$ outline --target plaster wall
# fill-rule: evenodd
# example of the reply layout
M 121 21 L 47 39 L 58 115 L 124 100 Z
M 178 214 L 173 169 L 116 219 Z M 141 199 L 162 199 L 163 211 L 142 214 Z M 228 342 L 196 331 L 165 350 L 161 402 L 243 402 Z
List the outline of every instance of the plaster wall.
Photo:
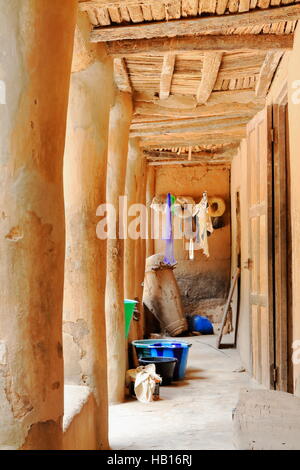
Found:
M 65 385 L 65 411 L 64 422 L 63 445 L 63 450 L 97 450 L 96 428 L 97 426 L 96 420 L 97 406 L 94 398 L 88 387 L 80 386 L 75 386 Z
M 230 175 L 228 167 L 222 166 L 190 166 L 186 167 L 177 166 L 159 167 L 156 171 L 155 195 L 170 193 L 177 196 L 192 196 L 198 203 L 201 199 L 203 191 L 207 191 L 209 197 L 220 196 L 226 201 L 226 211 L 222 217 L 224 224 L 223 228 L 216 229 L 208 239 L 210 256 L 208 258 L 199 250 L 195 251 L 194 260 L 189 260 L 188 241 L 182 238 L 174 241 L 175 257 L 178 263 L 174 273 L 179 285 L 182 297 L 185 313 L 207 315 L 212 321 L 219 321 L 221 317 L 221 307 L 224 303 L 228 290 L 230 274 L 230 260 L 231 256 L 230 235 L 231 231 L 230 224 Z M 164 252 L 165 244 L 162 231 L 159 239 L 155 241 L 155 253 Z M 160 220 L 161 227 L 164 228 L 164 221 Z

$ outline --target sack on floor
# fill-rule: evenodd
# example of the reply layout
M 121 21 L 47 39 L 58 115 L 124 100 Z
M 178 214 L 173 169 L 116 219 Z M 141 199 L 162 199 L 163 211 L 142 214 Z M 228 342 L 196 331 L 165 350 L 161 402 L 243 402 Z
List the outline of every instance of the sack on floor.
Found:
M 147 403 L 153 401 L 156 393 L 157 384 L 161 383 L 162 379 L 156 372 L 155 366 L 154 364 L 150 364 L 146 366 L 139 366 L 137 369 L 128 371 L 131 377 L 135 376 L 134 391 L 137 399 L 143 403 Z

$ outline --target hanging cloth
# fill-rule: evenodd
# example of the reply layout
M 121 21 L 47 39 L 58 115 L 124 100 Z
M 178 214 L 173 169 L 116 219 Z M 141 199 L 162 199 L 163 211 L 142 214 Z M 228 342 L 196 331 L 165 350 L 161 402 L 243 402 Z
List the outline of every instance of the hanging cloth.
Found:
M 207 194 L 208 193 L 204 192 L 200 203 L 194 206 L 193 214 L 196 218 L 196 235 L 197 249 L 202 249 L 204 254 L 209 257 L 208 239 L 207 232 L 213 233 L 213 230 L 211 218 L 208 213 L 208 205 Z
M 174 257 L 174 243 L 173 239 L 172 220 L 172 198 L 170 193 L 168 193 L 167 196 L 166 215 L 165 236 L 164 238 L 166 242 L 165 251 L 164 263 L 167 264 L 172 265 L 176 264 L 176 261 Z

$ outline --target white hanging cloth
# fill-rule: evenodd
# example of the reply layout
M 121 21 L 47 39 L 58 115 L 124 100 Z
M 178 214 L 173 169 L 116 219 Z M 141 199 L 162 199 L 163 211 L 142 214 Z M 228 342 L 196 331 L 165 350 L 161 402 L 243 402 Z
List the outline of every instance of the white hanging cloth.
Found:
M 207 192 L 204 192 L 202 198 L 200 202 L 194 206 L 193 212 L 193 216 L 196 216 L 196 223 L 197 227 L 196 234 L 196 243 L 197 249 L 202 249 L 204 254 L 209 257 L 208 239 L 207 232 L 213 233 L 213 228 L 211 218 L 208 213 L 208 205 Z

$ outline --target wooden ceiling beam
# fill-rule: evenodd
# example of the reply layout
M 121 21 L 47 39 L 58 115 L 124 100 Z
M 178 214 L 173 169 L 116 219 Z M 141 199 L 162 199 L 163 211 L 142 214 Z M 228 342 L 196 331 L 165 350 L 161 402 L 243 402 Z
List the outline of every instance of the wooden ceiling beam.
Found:
M 223 143 L 233 143 L 237 142 L 246 137 L 245 126 L 236 126 L 238 127 L 224 129 L 217 132 L 213 132 L 209 131 L 201 133 L 194 130 L 185 133 L 169 134 L 162 133 L 161 135 L 151 135 L 140 138 L 141 143 L 140 144 L 141 147 L 146 147 L 152 144 L 155 144 L 156 148 L 163 147 L 171 147 L 203 145 L 207 145 Z
M 125 61 L 123 58 L 115 58 L 114 61 L 114 78 L 117 85 L 120 90 L 123 91 L 127 92 L 132 93 L 132 88 L 130 79 Z
M 239 103 L 234 101 L 229 105 L 226 103 L 219 103 L 211 105 L 208 104 L 204 105 L 200 105 L 194 108 L 186 109 L 167 108 L 151 102 L 137 101 L 135 104 L 133 122 L 140 116 L 142 116 L 146 122 L 148 116 L 153 121 L 162 119 L 176 119 L 193 118 L 209 116 L 225 116 L 238 113 L 243 114 L 254 114 L 264 107 L 264 100 L 255 100 L 254 102 L 244 103 Z M 253 91 L 253 97 L 255 96 Z
M 238 35 L 233 34 L 231 35 L 214 35 L 188 36 L 173 38 L 157 38 L 150 40 L 146 39 L 136 40 L 127 40 L 111 42 L 107 42 L 106 46 L 108 54 L 114 57 L 124 57 L 141 54 L 154 55 L 160 55 L 168 53 L 178 53 L 192 51 L 223 51 L 221 52 L 236 50 L 291 50 L 293 46 L 294 34 L 266 34 L 260 35 L 252 34 Z
M 261 68 L 256 86 L 255 93 L 258 98 L 264 98 L 267 94 L 276 70 L 283 53 L 279 51 L 269 51 L 266 55 L 265 59 Z
M 215 158 L 224 158 L 230 159 L 236 154 L 238 146 L 236 145 L 231 148 L 227 149 L 227 148 L 223 149 L 221 148 L 211 152 L 207 151 L 202 151 L 192 152 L 192 158 L 195 160 L 209 160 Z M 179 159 L 183 159 L 183 160 L 187 159 L 188 155 L 187 153 L 181 153 L 179 154 L 175 152 L 166 151 L 148 150 L 144 150 L 144 154 L 147 159 L 153 161 L 157 161 L 171 159 L 169 160 Z
M 163 100 L 168 98 L 170 93 L 172 80 L 174 69 L 176 57 L 175 54 L 170 53 L 164 55 L 163 63 L 161 72 L 160 85 L 160 92 L 159 97 L 162 101 Z
M 147 102 L 152 103 L 166 109 L 182 110 L 189 110 L 196 109 L 198 105 L 195 97 L 191 96 L 187 96 L 171 95 L 167 100 L 159 100 L 155 95 L 146 93 L 136 92 L 134 94 L 134 99 L 136 103 L 141 102 Z M 256 97 L 254 91 L 249 89 L 231 90 L 217 91 L 212 93 L 205 106 L 212 106 L 220 104 L 245 103 L 252 103 L 259 104 L 263 103 L 263 100 Z
M 198 122 L 194 123 L 193 121 L 188 124 L 168 127 L 163 123 L 155 128 L 152 123 L 144 129 L 134 129 L 130 131 L 130 137 L 144 137 L 164 135 L 167 136 L 187 134 L 195 134 L 200 135 L 208 133 L 215 134 L 226 132 L 228 133 L 237 131 L 239 135 L 244 133 L 244 129 L 251 118 L 249 116 L 245 117 L 242 117 L 219 120 Z
M 300 16 L 300 4 L 294 4 L 292 5 L 256 10 L 244 13 L 216 16 L 200 17 L 185 19 L 181 19 L 132 25 L 95 28 L 91 34 L 91 42 L 99 42 L 114 41 L 128 39 L 150 39 L 155 38 L 205 34 L 226 34 L 228 29 L 235 28 L 248 27 L 285 21 L 292 21 L 297 20 Z
M 238 113 L 225 116 L 221 115 L 217 116 L 216 115 L 203 117 L 163 121 L 139 123 L 133 123 L 130 129 L 132 133 L 137 132 L 141 132 L 141 135 L 149 133 L 173 132 L 177 132 L 180 128 L 184 132 L 188 128 L 193 127 L 202 129 L 213 128 L 220 128 L 228 126 L 231 123 L 247 123 L 255 113 L 242 114 Z
M 190 145 L 193 146 L 209 145 L 224 144 L 222 145 L 234 144 L 238 145 L 243 138 L 236 136 L 237 137 L 230 136 L 226 134 L 220 135 L 211 135 L 187 137 L 185 140 L 182 136 L 178 138 L 179 137 L 174 136 L 171 140 L 169 135 L 167 140 L 162 136 L 149 138 L 140 140 L 140 147 L 144 149 L 154 149 L 166 147 L 185 147 Z
M 220 165 L 228 167 L 230 166 L 231 160 L 230 160 L 219 158 L 219 159 L 211 161 L 191 160 L 178 160 L 170 161 L 152 162 L 148 162 L 149 167 L 150 166 L 157 166 L 176 165 L 206 165 L 204 166 L 211 165 L 216 165 L 220 166 Z
M 202 70 L 201 75 L 201 79 L 196 95 L 197 102 L 200 104 L 205 104 L 210 96 L 214 88 L 218 75 L 220 67 L 222 60 L 223 52 L 214 52 L 212 53 L 208 52 L 204 54 Z

